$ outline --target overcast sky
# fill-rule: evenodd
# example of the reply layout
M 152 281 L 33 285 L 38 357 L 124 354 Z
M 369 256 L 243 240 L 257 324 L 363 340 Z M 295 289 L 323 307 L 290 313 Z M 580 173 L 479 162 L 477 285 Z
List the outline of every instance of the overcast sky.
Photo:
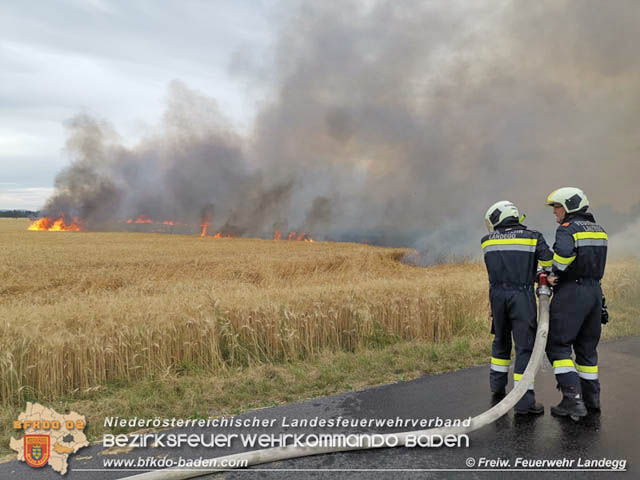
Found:
M 532 2 L 524 0 L 344 0 L 329 2 L 316 0 L 23 0 L 0 2 L 0 209 L 39 209 L 48 198 L 56 212 L 83 213 L 97 205 L 115 219 L 165 205 L 181 209 L 161 208 L 157 215 L 198 215 L 205 205 L 215 205 L 219 219 L 237 223 L 235 211 L 242 211 L 251 234 L 262 234 L 251 212 L 253 207 L 268 231 L 277 221 L 306 226 L 307 218 L 323 217 L 333 238 L 351 238 L 346 233 L 384 232 L 386 245 L 435 244 L 429 232 L 441 235 L 451 222 L 451 238 L 474 238 L 461 219 L 476 222 L 497 199 L 509 198 L 520 204 L 534 223 L 542 223 L 548 212 L 542 201 L 550 191 L 566 184 L 583 187 L 613 233 L 632 219 L 640 226 L 638 139 L 640 84 L 640 0 L 552 0 Z M 96 155 L 85 141 L 97 132 L 109 132 L 109 156 Z M 71 160 L 64 150 L 67 138 L 81 161 L 59 178 L 60 189 L 51 197 L 55 177 Z M 189 143 L 167 134 L 166 126 L 188 126 Z M 413 243 L 388 237 L 395 232 L 426 240 Z M 121 136 L 114 140 L 105 121 Z M 273 218 L 259 210 L 268 204 Z M 247 184 L 258 197 L 246 196 Z
M 269 78 L 268 66 L 272 64 L 277 23 L 283 7 L 269 0 L 186 0 L 174 1 L 150 0 L 122 1 L 94 0 L 26 0 L 0 3 L 0 193 L 0 209 L 24 208 L 37 210 L 51 193 L 55 174 L 68 162 L 64 150 L 66 135 L 64 121 L 83 111 L 105 119 L 113 125 L 125 141 L 133 142 L 159 122 L 165 106 L 169 83 L 176 79 L 216 100 L 220 108 L 241 131 L 249 126 L 260 102 L 268 92 Z

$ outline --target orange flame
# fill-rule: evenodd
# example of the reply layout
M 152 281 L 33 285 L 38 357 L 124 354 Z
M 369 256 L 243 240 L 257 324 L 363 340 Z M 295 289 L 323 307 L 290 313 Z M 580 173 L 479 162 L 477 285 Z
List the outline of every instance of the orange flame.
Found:
M 307 232 L 298 234 L 296 231 L 292 231 L 287 235 L 286 240 L 293 241 L 301 241 L 312 242 L 314 241 Z M 273 238 L 275 240 L 282 240 L 282 234 L 280 230 L 275 230 Z
M 44 217 L 34 222 L 28 227 L 28 230 L 37 231 L 81 231 L 83 230 L 79 223 L 78 218 L 73 218 L 72 223 L 66 224 L 63 217 L 60 217 L 54 220 L 54 219 L 48 217 Z
M 204 238 L 207 234 L 207 230 L 209 223 L 211 220 L 211 216 L 209 215 L 207 215 L 201 224 L 201 232 L 200 236 Z
M 149 224 L 154 223 L 152 219 L 144 215 L 140 215 L 136 220 L 130 219 L 128 219 L 126 223 L 130 224 L 134 223 L 139 224 Z
M 85 229 L 80 223 L 78 218 L 73 218 L 72 222 L 67 224 L 62 216 L 56 219 L 45 217 L 35 221 L 28 227 L 29 230 L 50 231 L 84 231 Z M 154 222 L 152 219 L 144 215 L 140 215 L 137 219 L 127 219 L 126 224 L 149 224 L 170 226 L 183 225 L 188 225 L 179 221 L 171 220 L 167 220 Z M 213 235 L 207 235 L 208 229 L 211 222 L 211 217 L 209 214 L 200 225 L 201 229 L 200 236 L 219 239 L 220 238 L 234 238 L 233 234 L 225 234 L 218 232 Z M 308 233 L 304 232 L 300 233 L 291 230 L 286 237 L 286 240 L 293 241 L 315 242 Z M 273 234 L 273 240 L 283 240 L 284 238 L 282 231 L 278 229 Z M 157 229 L 153 232 L 164 233 L 167 230 Z

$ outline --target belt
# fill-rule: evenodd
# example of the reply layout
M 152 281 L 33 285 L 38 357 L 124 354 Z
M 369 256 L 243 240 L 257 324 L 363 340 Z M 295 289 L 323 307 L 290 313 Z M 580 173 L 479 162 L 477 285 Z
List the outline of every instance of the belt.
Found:
M 489 285 L 493 288 L 498 288 L 515 289 L 524 290 L 528 289 L 533 288 L 533 283 L 525 283 L 505 282 L 494 282 Z
M 589 285 L 593 286 L 600 285 L 600 279 L 593 278 L 589 278 L 583 277 L 585 278 L 581 278 L 567 279 L 558 283 L 558 286 L 565 285 L 573 283 L 581 285 Z

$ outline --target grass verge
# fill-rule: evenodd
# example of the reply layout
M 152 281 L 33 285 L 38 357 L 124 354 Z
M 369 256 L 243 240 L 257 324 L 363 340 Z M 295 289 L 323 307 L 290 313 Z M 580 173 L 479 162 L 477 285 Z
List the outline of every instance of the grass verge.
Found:
M 149 418 L 159 417 L 194 418 L 237 414 L 244 411 L 278 405 L 348 391 L 356 391 L 369 386 L 405 381 L 429 374 L 439 373 L 485 362 L 490 352 L 487 336 L 464 335 L 444 344 L 424 344 L 409 342 L 392 345 L 379 349 L 367 349 L 356 353 L 342 352 L 325 352 L 307 360 L 288 363 L 229 369 L 216 376 L 196 370 L 168 374 L 135 382 L 110 384 L 87 392 L 78 393 L 48 404 L 60 413 L 73 410 L 86 416 L 88 424 L 86 432 L 90 440 L 100 439 L 103 433 L 123 433 L 129 430 L 103 428 L 105 416 Z M 19 414 L 23 407 L 4 408 L 0 420 L 2 428 L 0 456 L 11 453 L 8 447 L 11 423 Z

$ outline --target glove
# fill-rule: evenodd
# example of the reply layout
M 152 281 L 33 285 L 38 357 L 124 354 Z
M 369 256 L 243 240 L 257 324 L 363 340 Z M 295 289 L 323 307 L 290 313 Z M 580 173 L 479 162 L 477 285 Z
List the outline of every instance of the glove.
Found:
M 601 322 L 603 324 L 607 324 L 609 320 L 609 316 L 607 307 L 606 302 L 605 296 L 603 294 L 602 299 Z

